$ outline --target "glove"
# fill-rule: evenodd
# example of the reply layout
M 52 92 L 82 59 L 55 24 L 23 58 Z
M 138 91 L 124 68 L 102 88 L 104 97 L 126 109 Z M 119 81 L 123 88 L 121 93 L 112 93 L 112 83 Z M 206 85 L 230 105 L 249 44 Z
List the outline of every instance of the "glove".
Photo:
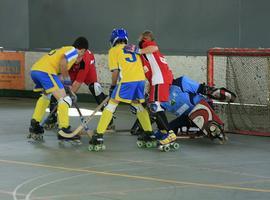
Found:
M 124 50 L 128 52 L 133 53 L 140 54 L 141 52 L 140 48 L 137 46 L 133 44 L 127 44 L 126 46 L 125 44 Z
M 72 85 L 72 83 L 70 77 L 65 77 L 63 81 L 63 84 L 66 88 L 66 85 L 68 87 Z
M 109 90 L 109 95 L 111 98 L 112 93 L 116 86 L 117 85 L 111 85 L 110 89 Z

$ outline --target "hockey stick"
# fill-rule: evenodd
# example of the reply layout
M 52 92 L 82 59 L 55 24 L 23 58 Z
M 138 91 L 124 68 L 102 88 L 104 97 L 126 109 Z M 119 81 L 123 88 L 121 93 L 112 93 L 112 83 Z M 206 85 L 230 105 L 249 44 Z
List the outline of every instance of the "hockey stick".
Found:
M 85 119 L 82 114 L 78 105 L 75 101 L 73 104 L 77 111 L 78 111 L 80 118 L 81 122 L 81 126 L 82 124 L 84 131 L 85 129 L 86 135 L 90 138 L 91 138 L 93 134 L 93 131 L 89 129 L 89 128 Z M 81 132 L 80 130 L 80 134 L 82 134 Z
M 45 127 L 44 126 L 52 115 L 55 114 L 56 108 L 57 110 L 57 105 L 53 108 L 52 112 L 51 110 L 49 114 L 40 124 L 41 127 Z
M 110 98 L 109 96 L 107 97 L 102 102 L 102 103 L 98 105 L 91 115 L 84 119 L 84 120 L 73 132 L 68 134 L 61 130 L 57 133 L 63 137 L 67 138 L 71 138 L 75 136 L 80 133 L 81 130 L 84 129 L 85 125 L 86 125 L 93 119 L 95 114 L 105 105 L 103 104 L 106 104 Z M 89 130 L 88 131 L 89 133 Z

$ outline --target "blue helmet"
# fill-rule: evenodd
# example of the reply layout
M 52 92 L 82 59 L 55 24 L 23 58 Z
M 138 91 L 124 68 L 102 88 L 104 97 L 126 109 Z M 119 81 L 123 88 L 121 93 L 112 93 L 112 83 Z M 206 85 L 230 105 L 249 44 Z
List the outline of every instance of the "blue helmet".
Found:
M 112 34 L 111 32 L 110 42 L 112 46 L 115 46 L 115 43 L 119 40 L 124 40 L 127 44 L 128 40 L 128 34 L 126 30 L 122 28 L 118 29 L 113 29 Z

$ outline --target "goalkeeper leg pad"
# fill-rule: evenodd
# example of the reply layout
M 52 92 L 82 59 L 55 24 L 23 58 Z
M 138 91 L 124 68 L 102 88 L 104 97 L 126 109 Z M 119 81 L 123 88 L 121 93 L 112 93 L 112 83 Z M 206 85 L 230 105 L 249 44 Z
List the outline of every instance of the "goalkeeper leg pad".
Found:
M 189 114 L 189 118 L 205 135 L 211 138 L 218 138 L 224 135 L 224 124 L 222 121 L 214 111 L 205 100 L 201 100 L 193 109 Z

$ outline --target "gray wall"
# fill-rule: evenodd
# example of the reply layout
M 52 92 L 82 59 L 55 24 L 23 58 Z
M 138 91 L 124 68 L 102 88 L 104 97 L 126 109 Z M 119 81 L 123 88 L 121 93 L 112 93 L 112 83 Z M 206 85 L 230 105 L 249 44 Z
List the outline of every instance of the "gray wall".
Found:
M 111 30 L 115 27 L 123 27 L 128 30 L 131 42 L 135 42 L 139 34 L 142 30 L 149 29 L 153 30 L 157 37 L 158 42 L 162 50 L 166 54 L 205 54 L 206 50 L 212 47 L 270 47 L 270 38 L 268 35 L 270 28 L 268 24 L 270 17 L 270 0 L 264 0 L 165 0 L 138 0 L 134 1 L 128 0 L 14 0 L 0 0 L 1 5 L 0 9 L 1 21 L 2 26 L 9 27 L 8 30 L 1 29 L 0 44 L 4 44 L 11 47 L 40 48 L 53 48 L 69 44 L 79 35 L 84 35 L 90 40 L 91 48 L 97 53 L 105 53 L 109 47 L 108 41 Z M 29 13 L 27 2 L 29 1 Z M 16 8 L 13 6 L 16 1 Z M 13 17 L 10 20 L 11 12 Z M 29 21 L 27 21 L 29 14 Z
M 29 48 L 29 19 L 28 0 L 0 0 L 0 46 L 4 47 L 8 49 Z

